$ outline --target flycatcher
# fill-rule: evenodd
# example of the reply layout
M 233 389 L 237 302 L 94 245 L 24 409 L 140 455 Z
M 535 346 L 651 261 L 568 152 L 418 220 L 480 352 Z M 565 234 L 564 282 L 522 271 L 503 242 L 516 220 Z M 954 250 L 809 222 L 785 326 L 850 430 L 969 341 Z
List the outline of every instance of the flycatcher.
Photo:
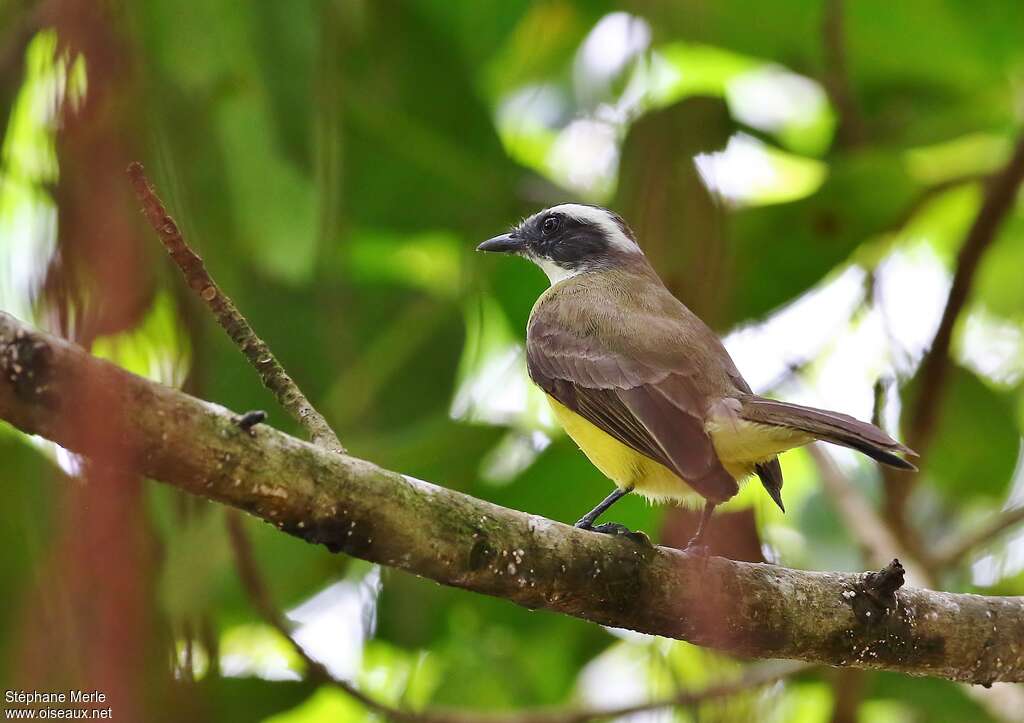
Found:
M 634 491 L 653 501 L 704 502 L 700 526 L 690 545 L 699 544 L 715 506 L 735 496 L 742 481 L 756 474 L 775 503 L 784 511 L 781 493 L 783 478 L 777 454 L 818 439 L 853 448 L 884 464 L 904 469 L 916 468 L 900 456 L 915 453 L 873 425 L 843 414 L 755 396 L 716 334 L 667 290 L 639 247 L 631 230 L 617 214 L 599 207 L 565 203 L 534 214 L 507 233 L 482 242 L 477 250 L 520 255 L 539 265 L 552 283 L 532 307 L 527 330 L 528 375 L 545 392 L 556 418 L 592 463 L 616 484 L 616 490 L 577 522 L 576 527 L 614 534 L 632 534 L 616 522 L 594 526 L 595 520 L 621 497 Z

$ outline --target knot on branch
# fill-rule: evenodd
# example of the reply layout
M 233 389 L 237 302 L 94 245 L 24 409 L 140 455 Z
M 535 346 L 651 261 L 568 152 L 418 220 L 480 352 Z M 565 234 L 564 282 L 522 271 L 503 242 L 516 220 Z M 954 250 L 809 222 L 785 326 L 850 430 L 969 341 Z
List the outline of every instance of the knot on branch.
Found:
M 858 619 L 866 623 L 877 623 L 885 619 L 898 608 L 897 590 L 903 586 L 905 581 L 905 571 L 898 559 L 893 559 L 888 565 L 879 571 L 866 573 L 853 589 L 842 594 L 849 601 Z
M 53 352 L 45 342 L 32 337 L 19 328 L 10 338 L 0 338 L 0 377 L 11 385 L 16 396 L 26 402 L 38 402 L 48 407 L 52 407 L 54 400 L 50 391 Z
M 262 410 L 251 410 L 235 418 L 235 424 L 242 430 L 248 433 L 250 436 L 255 437 L 254 427 L 259 424 L 265 422 L 268 417 L 267 413 Z

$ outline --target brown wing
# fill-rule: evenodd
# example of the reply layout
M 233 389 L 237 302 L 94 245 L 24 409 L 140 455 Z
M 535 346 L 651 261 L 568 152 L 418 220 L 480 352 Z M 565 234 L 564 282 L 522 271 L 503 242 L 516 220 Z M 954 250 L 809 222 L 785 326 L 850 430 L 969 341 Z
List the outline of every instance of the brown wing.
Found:
M 531 320 L 527 349 L 528 370 L 534 382 L 561 403 L 631 448 L 668 467 L 704 497 L 717 501 L 729 499 L 739 490 L 735 479 L 724 469 L 704 428 L 703 403 L 686 368 L 663 368 L 602 347 L 595 337 L 581 337 L 565 332 L 558 326 L 536 318 Z

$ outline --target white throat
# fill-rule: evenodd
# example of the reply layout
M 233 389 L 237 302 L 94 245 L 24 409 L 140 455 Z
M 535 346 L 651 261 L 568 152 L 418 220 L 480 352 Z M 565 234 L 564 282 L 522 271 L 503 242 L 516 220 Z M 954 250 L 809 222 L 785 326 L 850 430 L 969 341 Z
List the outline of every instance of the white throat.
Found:
M 546 258 L 530 256 L 529 259 L 545 272 L 552 286 L 562 281 L 580 274 L 586 270 L 582 268 L 574 269 L 565 269 L 551 260 Z

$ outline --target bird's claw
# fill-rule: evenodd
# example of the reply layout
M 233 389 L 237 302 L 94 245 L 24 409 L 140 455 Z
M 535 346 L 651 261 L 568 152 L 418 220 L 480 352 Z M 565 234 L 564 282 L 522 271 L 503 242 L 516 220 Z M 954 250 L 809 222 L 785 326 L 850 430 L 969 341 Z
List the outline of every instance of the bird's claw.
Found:
M 607 522 L 588 528 L 595 532 L 627 538 L 635 543 L 649 547 L 654 547 L 647 534 L 641 531 L 632 531 L 626 526 L 619 523 L 611 522 Z
M 710 549 L 708 545 L 698 540 L 691 540 L 682 550 L 683 553 L 704 558 L 708 558 L 710 555 Z

